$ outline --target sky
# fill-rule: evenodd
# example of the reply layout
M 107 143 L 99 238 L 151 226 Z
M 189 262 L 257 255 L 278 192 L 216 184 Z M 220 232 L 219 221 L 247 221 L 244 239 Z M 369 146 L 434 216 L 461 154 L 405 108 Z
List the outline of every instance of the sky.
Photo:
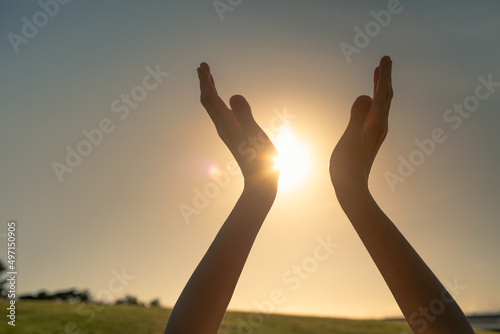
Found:
M 500 311 L 499 265 L 500 243 L 500 183 L 499 124 L 500 80 L 498 36 L 500 32 L 500 2 L 496 1 L 312 1 L 287 0 L 203 1 L 8 1 L 0 3 L 0 79 L 0 260 L 7 261 L 7 222 L 16 221 L 17 294 L 72 288 L 87 289 L 95 296 L 108 301 L 131 294 L 146 302 L 158 297 L 163 306 L 171 307 L 241 193 L 243 179 L 199 101 L 198 65 L 204 61 L 211 66 L 219 93 L 226 103 L 234 93 L 247 97 L 257 121 L 285 153 L 294 141 L 290 175 L 280 182 L 278 196 L 256 240 L 229 307 L 236 310 L 258 310 L 265 307 L 274 312 L 364 318 L 402 316 L 396 302 L 337 201 L 328 174 L 328 160 L 347 123 L 351 104 L 358 95 L 371 94 L 373 69 L 384 54 L 392 57 L 394 95 L 389 122 L 389 133 L 377 157 L 370 176 L 370 187 L 375 199 L 468 314 Z

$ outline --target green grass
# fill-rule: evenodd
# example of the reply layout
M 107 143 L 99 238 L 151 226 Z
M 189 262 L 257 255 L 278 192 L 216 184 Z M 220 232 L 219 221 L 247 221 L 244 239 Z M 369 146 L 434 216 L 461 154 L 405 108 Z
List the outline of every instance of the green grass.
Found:
M 33 333 L 74 334 L 102 334 L 106 333 L 135 334 L 162 333 L 171 310 L 160 308 L 151 308 L 136 306 L 119 305 L 113 306 L 101 306 L 90 304 L 74 304 L 39 301 L 19 301 L 16 305 L 16 327 L 7 325 L 7 301 L 0 301 L 1 316 L 0 333 L 18 333 L 29 334 Z M 402 334 L 411 333 L 408 326 L 402 323 L 384 321 L 339 319 L 277 315 L 263 315 L 235 312 L 228 312 L 225 317 L 219 333 L 224 334 L 327 334 Z M 494 334 L 494 332 L 478 331 L 477 334 Z

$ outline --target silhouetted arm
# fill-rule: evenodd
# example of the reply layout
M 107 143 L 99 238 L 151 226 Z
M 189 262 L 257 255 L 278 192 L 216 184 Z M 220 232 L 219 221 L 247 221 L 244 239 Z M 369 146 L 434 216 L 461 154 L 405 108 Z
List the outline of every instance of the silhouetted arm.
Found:
M 346 130 L 333 152 L 330 163 L 330 174 L 339 202 L 371 256 L 386 282 L 414 333 L 437 334 L 449 334 L 474 333 L 466 318 L 460 308 L 433 273 L 391 221 L 378 206 L 370 193 L 368 186 L 368 179 L 372 164 L 388 130 L 388 115 L 393 94 L 391 83 L 391 74 L 392 62 L 388 56 L 382 58 L 374 74 L 374 92 L 373 99 L 367 96 L 358 97 L 352 107 L 350 120 Z M 444 308 L 434 313 L 430 312 L 430 306 L 434 310 L 444 304 Z
M 238 201 L 203 258 L 189 280 L 173 309 L 165 330 L 169 334 L 209 334 L 217 332 L 251 248 L 261 226 L 275 199 L 277 188 L 278 172 L 274 167 L 274 158 L 277 154 L 273 144 L 254 120 L 249 105 L 242 96 L 234 96 L 230 99 L 231 111 L 217 94 L 210 69 L 206 63 L 202 63 L 198 69 L 201 92 L 201 101 L 215 125 L 218 133 L 237 161 L 244 177 L 244 189 Z

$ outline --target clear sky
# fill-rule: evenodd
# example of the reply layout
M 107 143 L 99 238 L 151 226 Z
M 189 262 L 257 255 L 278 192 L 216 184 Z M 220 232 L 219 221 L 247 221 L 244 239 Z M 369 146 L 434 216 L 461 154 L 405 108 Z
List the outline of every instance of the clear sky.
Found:
M 499 141 L 500 71 L 499 65 L 500 1 L 346 1 L 250 0 L 225 2 L 227 10 L 218 12 L 211 1 L 70 1 L 66 4 L 41 6 L 37 1 L 10 1 L 0 3 L 1 61 L 0 120 L 0 257 L 5 263 L 7 221 L 16 220 L 18 227 L 18 293 L 35 293 L 41 289 L 88 288 L 92 294 L 117 298 L 129 293 L 146 302 L 157 297 L 164 306 L 172 306 L 237 199 L 242 187 L 242 176 L 229 169 L 232 159 L 200 104 L 196 68 L 203 60 L 211 65 L 220 95 L 227 101 L 234 93 L 246 96 L 259 123 L 277 140 L 285 133 L 295 141 L 301 169 L 282 183 L 275 203 L 255 243 L 229 308 L 254 310 L 277 290 L 285 297 L 273 305 L 275 312 L 356 317 L 401 316 L 394 299 L 336 200 L 328 175 L 328 158 L 346 126 L 352 101 L 359 95 L 371 93 L 373 69 L 382 55 L 392 56 L 394 96 L 389 133 L 371 172 L 371 189 L 379 203 L 440 279 L 446 283 L 466 313 L 500 311 L 499 265 L 500 167 Z M 319 245 L 330 243 L 336 246 L 317 251 Z

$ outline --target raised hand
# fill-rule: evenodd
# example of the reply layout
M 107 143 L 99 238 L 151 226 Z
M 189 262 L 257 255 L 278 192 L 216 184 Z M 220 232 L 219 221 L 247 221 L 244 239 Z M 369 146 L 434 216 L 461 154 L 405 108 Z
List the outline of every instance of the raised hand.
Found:
M 268 137 L 253 118 L 250 106 L 244 97 L 240 95 L 235 95 L 231 97 L 230 102 L 231 109 L 228 108 L 224 102 L 219 96 L 215 87 L 215 83 L 208 64 L 202 63 L 198 69 L 201 93 L 200 99 L 202 104 L 211 118 L 215 126 L 220 137 L 229 149 L 233 155 L 240 167 L 245 180 L 245 185 L 261 184 L 263 182 L 274 184 L 278 181 L 279 172 L 274 168 L 275 159 L 277 155 L 276 149 Z
M 374 89 L 373 98 L 366 96 L 359 96 L 352 106 L 350 120 L 346 130 L 333 152 L 330 163 L 330 174 L 339 202 L 383 277 L 414 333 L 427 334 L 442 334 L 446 333 L 463 334 L 473 334 L 472 328 L 458 305 L 433 273 L 392 222 L 379 207 L 371 195 L 368 186 L 368 178 L 376 155 L 387 133 L 388 127 L 388 115 L 393 93 L 391 85 L 391 60 L 387 56 L 382 58 L 374 74 Z M 436 301 L 446 305 L 439 315 L 431 318 L 423 315 L 421 310 L 428 310 Z
M 198 69 L 201 92 L 201 101 L 215 125 L 219 135 L 230 150 L 241 168 L 245 181 L 244 189 L 238 201 L 222 226 L 214 240 L 187 283 L 173 309 L 165 330 L 165 334 L 216 334 L 258 232 L 274 201 L 277 191 L 278 171 L 273 168 L 277 150 L 262 130 L 253 119 L 249 105 L 242 96 L 233 96 L 230 100 L 231 109 L 229 109 L 218 95 L 210 69 L 206 63 L 202 63 Z
M 365 95 L 358 97 L 352 107 L 350 121 L 343 135 L 334 150 L 330 162 L 330 174 L 332 182 L 337 192 L 360 187 L 367 187 L 369 175 L 375 157 L 388 132 L 388 115 L 393 93 L 391 81 L 392 60 L 386 55 L 381 60 L 374 73 L 374 82 L 373 99 Z

